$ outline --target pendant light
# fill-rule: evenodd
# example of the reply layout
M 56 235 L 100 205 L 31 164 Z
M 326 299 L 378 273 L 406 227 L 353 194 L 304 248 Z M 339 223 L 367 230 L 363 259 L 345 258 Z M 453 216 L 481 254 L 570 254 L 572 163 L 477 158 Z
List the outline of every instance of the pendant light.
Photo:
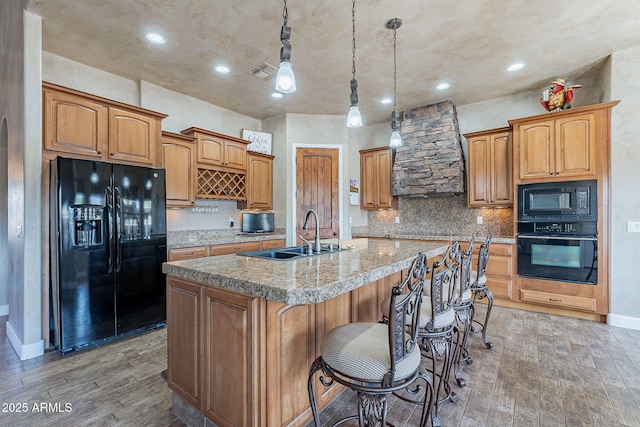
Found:
M 401 137 L 398 128 L 398 115 L 396 111 L 397 101 L 397 76 L 396 39 L 396 31 L 402 24 L 402 20 L 398 18 L 389 20 L 386 26 L 389 29 L 393 30 L 394 44 L 393 43 L 394 61 L 394 86 L 393 111 L 391 115 L 392 120 L 391 123 L 392 131 L 389 146 L 393 148 L 398 147 L 403 145 Z
M 291 28 L 287 26 L 288 20 L 287 0 L 284 0 L 283 19 L 283 25 L 281 28 L 280 38 L 282 43 L 280 54 L 280 63 L 276 78 L 276 91 L 283 93 L 292 93 L 296 91 L 296 83 L 291 62 L 290 63 L 291 47 L 289 40 L 291 35 Z
M 347 118 L 347 126 L 352 128 L 361 127 L 362 125 L 362 117 L 358 105 L 358 97 L 357 90 L 358 84 L 355 76 L 356 72 L 355 61 L 356 46 L 355 37 L 355 0 L 353 0 L 352 3 L 352 79 L 350 82 L 350 86 L 351 90 L 350 99 L 351 104 Z

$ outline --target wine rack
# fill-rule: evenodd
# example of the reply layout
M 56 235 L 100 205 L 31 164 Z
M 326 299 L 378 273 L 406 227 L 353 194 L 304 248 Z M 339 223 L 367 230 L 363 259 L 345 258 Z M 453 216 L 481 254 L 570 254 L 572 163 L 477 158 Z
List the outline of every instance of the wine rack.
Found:
M 200 198 L 234 200 L 246 200 L 246 183 L 245 185 L 246 174 L 229 172 L 211 169 L 199 169 L 197 175 L 198 186 L 197 197 Z

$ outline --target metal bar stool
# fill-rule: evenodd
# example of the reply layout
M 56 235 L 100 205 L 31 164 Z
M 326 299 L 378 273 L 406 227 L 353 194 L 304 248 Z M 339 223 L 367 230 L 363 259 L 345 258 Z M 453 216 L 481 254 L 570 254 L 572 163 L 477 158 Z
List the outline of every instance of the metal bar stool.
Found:
M 452 352 L 453 336 L 456 330 L 456 315 L 453 307 L 452 298 L 454 286 L 460 271 L 459 267 L 460 259 L 460 242 L 453 242 L 440 260 L 434 262 L 431 271 L 431 281 L 429 289 L 429 294 L 424 296 L 421 310 L 420 327 L 418 335 L 423 357 L 431 361 L 427 370 L 431 373 L 434 384 L 434 406 L 432 414 L 432 426 L 441 426 L 438 415 L 441 404 L 447 401 L 457 402 L 458 398 L 451 389 L 449 381 L 454 352 Z M 443 366 L 438 370 L 438 360 Z
M 336 382 L 356 391 L 358 396 L 358 414 L 347 417 L 337 422 L 334 426 L 349 420 L 358 419 L 360 427 L 386 425 L 387 407 L 387 398 L 389 394 L 404 389 L 415 395 L 424 392 L 423 400 L 414 402 L 423 405 L 420 426 L 426 426 L 431 413 L 434 395 L 432 382 L 421 362 L 421 352 L 417 341 L 424 283 L 428 268 L 425 255 L 421 252 L 414 260 L 407 276 L 402 283 L 393 287 L 389 304 L 386 308 L 388 315 L 388 324 L 376 323 L 353 323 L 340 326 L 331 330 L 324 336 L 321 346 L 321 355 L 312 363 L 308 380 L 308 392 L 315 426 L 321 426 L 317 407 L 314 376 L 317 371 L 321 371 L 320 382 L 325 386 L 329 386 Z M 418 379 L 424 380 L 424 386 Z
M 468 347 L 468 337 L 474 312 L 474 305 L 472 301 L 471 278 L 474 243 L 474 237 L 472 236 L 468 249 L 461 252 L 460 273 L 456 282 L 452 300 L 457 322 L 455 347 L 453 356 L 454 366 L 454 373 L 457 384 L 460 388 L 466 386 L 466 381 L 462 376 L 460 369 L 460 362 L 464 361 L 468 364 L 472 364 L 472 359 L 469 354 Z
M 490 317 L 494 301 L 494 297 L 490 289 L 486 288 L 486 268 L 488 263 L 490 246 L 492 238 L 492 233 L 490 233 L 485 241 L 480 247 L 478 258 L 477 270 L 471 272 L 471 279 L 472 283 L 471 288 L 473 292 L 473 304 L 475 304 L 476 299 L 481 300 L 487 297 L 487 310 L 485 315 L 484 322 L 477 321 L 472 315 L 472 324 L 471 333 L 481 333 L 483 342 L 486 348 L 491 349 L 494 344 L 486 339 L 486 330 Z M 477 330 L 473 327 L 473 323 L 479 325 L 481 329 Z M 473 363 L 471 359 L 467 364 Z

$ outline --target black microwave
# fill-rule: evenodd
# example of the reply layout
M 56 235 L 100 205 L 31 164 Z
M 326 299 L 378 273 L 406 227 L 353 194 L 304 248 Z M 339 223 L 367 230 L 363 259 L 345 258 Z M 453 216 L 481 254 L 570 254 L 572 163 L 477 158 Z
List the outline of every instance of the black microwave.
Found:
M 575 181 L 540 183 L 522 184 L 518 186 L 518 222 L 553 221 L 597 221 L 597 180 L 585 180 L 583 181 Z

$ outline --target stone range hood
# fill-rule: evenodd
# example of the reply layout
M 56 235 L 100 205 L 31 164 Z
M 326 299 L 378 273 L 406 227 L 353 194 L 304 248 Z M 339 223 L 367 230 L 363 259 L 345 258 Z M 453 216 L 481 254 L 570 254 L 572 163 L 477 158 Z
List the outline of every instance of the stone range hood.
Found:
M 393 167 L 393 195 L 414 197 L 440 195 L 452 195 L 464 192 L 464 184 L 465 166 L 456 111 L 453 102 L 448 100 L 435 104 L 419 107 L 404 111 L 400 131 L 404 146 L 397 147 Z

